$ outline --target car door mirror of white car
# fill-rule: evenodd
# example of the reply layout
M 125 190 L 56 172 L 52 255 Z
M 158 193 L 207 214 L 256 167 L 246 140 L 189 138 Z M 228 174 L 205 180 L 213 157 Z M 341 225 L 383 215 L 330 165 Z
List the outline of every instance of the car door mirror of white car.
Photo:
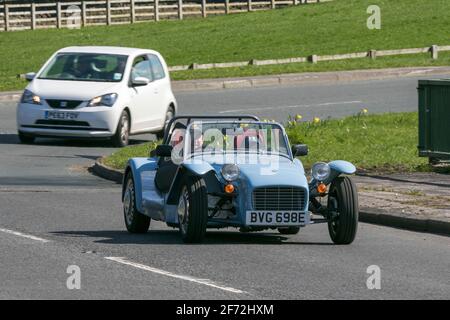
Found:
M 135 86 L 143 86 L 147 85 L 150 81 L 148 78 L 142 77 L 137 77 L 132 80 L 132 85 Z
M 35 72 L 30 72 L 25 74 L 25 78 L 27 81 L 31 81 L 35 78 L 36 74 Z

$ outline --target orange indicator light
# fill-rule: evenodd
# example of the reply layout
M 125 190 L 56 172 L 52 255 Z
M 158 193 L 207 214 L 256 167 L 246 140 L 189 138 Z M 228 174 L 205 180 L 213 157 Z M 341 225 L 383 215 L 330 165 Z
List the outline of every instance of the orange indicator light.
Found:
M 321 184 L 318 184 L 317 188 L 317 192 L 320 194 L 326 193 L 327 189 L 327 186 L 323 183 L 319 183 Z
M 225 185 L 225 192 L 229 194 L 233 193 L 235 189 L 234 185 L 230 184 L 226 184 L 228 185 Z

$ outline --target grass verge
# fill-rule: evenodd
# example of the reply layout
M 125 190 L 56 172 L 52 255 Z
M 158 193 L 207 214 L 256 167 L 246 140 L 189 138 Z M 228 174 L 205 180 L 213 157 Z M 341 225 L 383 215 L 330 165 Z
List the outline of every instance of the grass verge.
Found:
M 286 125 L 286 131 L 292 144 L 301 143 L 308 143 L 310 151 L 308 156 L 300 158 L 305 167 L 309 168 L 317 161 L 329 161 L 339 159 L 347 160 L 355 164 L 360 171 L 371 171 L 388 172 L 399 171 L 403 172 L 420 171 L 431 171 L 427 158 L 419 158 L 417 150 L 418 132 L 418 116 L 416 112 L 406 113 L 391 113 L 372 115 L 367 115 L 363 110 L 359 114 L 341 119 L 320 119 L 316 118 L 312 121 L 290 120 Z M 122 149 L 105 158 L 104 163 L 109 166 L 118 169 L 123 169 L 128 159 L 132 157 L 147 157 L 150 151 L 156 146 L 155 142 L 134 146 L 130 146 Z
M 137 145 L 131 145 L 120 149 L 109 156 L 102 158 L 102 163 L 112 168 L 117 169 L 124 169 L 127 163 L 128 159 L 135 157 L 149 157 L 150 151 L 156 148 L 157 142 L 150 142 Z
M 378 0 L 374 2 L 381 8 L 382 25 L 380 30 L 369 30 L 366 25 L 368 6 L 375 3 L 371 0 L 338 0 L 332 2 L 297 6 L 281 9 L 186 20 L 152 22 L 127 25 L 87 27 L 79 30 L 53 29 L 0 33 L 0 79 L 0 91 L 19 89 L 25 87 L 25 82 L 16 78 L 17 74 L 37 70 L 53 52 L 63 47 L 75 45 L 107 45 L 152 48 L 162 52 L 169 65 L 237 61 L 246 61 L 252 59 L 268 59 L 366 51 L 370 49 L 395 49 L 449 44 L 450 0 L 425 1 L 421 0 Z M 441 58 L 434 63 L 425 55 L 383 58 L 372 61 L 368 59 L 323 63 L 313 66 L 306 63 L 275 66 L 266 66 L 196 71 L 178 72 L 173 74 L 174 79 L 183 79 L 238 76 L 309 71 L 317 71 L 425 65 L 440 65 L 449 63 L 449 55 L 441 53 Z
M 375 60 L 365 58 L 348 60 L 330 61 L 319 62 L 318 64 L 304 63 L 297 63 L 276 65 L 258 66 L 249 66 L 234 68 L 196 70 L 179 71 L 172 72 L 171 76 L 173 80 L 187 80 L 217 78 L 238 77 L 247 77 L 263 75 L 270 75 L 294 73 L 311 72 L 341 71 L 348 70 L 374 69 L 407 67 L 450 66 L 450 52 L 441 52 L 438 60 L 432 60 L 429 54 L 421 54 L 397 56 L 391 56 L 379 57 Z

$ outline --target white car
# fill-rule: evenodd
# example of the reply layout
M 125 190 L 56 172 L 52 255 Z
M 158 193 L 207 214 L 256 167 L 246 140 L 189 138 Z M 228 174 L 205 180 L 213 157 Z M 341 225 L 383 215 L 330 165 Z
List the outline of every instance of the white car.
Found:
M 38 73 L 27 73 L 26 78 L 30 82 L 23 94 L 17 109 L 17 123 L 19 139 L 24 143 L 33 143 L 36 137 L 69 137 L 92 138 L 110 138 L 115 146 L 120 147 L 128 145 L 129 135 L 145 133 L 156 133 L 159 138 L 163 136 L 165 126 L 177 111 L 177 103 L 172 91 L 167 65 L 159 53 L 151 50 L 119 47 L 69 47 L 57 51 L 44 65 Z

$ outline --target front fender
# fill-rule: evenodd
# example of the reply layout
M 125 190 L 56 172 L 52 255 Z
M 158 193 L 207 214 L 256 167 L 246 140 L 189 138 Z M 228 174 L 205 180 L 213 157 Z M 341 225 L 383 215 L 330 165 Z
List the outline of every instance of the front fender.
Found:
M 183 163 L 181 166 L 185 168 L 190 173 L 202 176 L 214 169 L 209 163 L 202 161 L 200 162 L 195 162 Z
M 209 163 L 202 161 L 198 162 L 192 162 L 182 163 L 178 169 L 174 180 L 169 191 L 167 199 L 167 204 L 177 204 L 178 202 L 180 192 L 182 183 L 185 176 L 191 175 L 204 177 L 208 186 L 208 181 L 215 183 L 210 183 L 210 185 L 216 185 L 218 182 L 215 176 L 215 171 L 213 167 Z
M 341 160 L 337 160 L 329 163 L 329 165 L 332 171 L 334 171 L 340 174 L 351 174 L 355 173 L 356 169 L 356 167 L 351 163 L 347 161 Z
M 329 178 L 325 181 L 323 182 L 328 185 L 330 183 L 337 177 L 342 174 L 351 174 L 355 173 L 356 169 L 356 167 L 351 163 L 347 161 L 341 160 L 334 160 L 336 161 L 329 162 L 328 165 L 329 165 L 331 170 Z
M 122 186 L 122 202 L 126 185 L 126 181 L 125 180 L 128 173 L 130 172 L 132 173 L 135 189 L 135 195 L 136 207 L 139 212 L 143 212 L 142 203 L 142 196 L 146 177 L 145 176 L 144 172 L 156 170 L 157 164 L 156 159 L 150 158 L 133 158 L 128 161 L 124 174 L 124 180 Z
M 356 171 L 356 167 L 351 163 L 347 161 L 341 160 L 337 160 L 327 163 L 330 167 L 331 171 L 329 176 L 326 180 L 322 182 L 328 185 L 336 178 L 340 175 L 343 174 L 354 174 Z M 319 182 L 314 179 L 312 179 L 309 184 L 310 193 L 310 197 L 314 197 L 318 196 L 318 194 L 316 190 L 316 187 L 318 183 Z

